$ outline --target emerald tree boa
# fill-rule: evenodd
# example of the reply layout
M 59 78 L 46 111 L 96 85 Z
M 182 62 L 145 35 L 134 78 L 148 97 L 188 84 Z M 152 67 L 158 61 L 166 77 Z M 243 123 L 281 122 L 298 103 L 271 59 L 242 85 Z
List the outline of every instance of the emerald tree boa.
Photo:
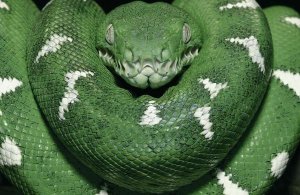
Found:
M 204 194 L 262 194 L 282 175 L 300 139 L 300 73 L 299 58 L 300 36 L 300 21 L 298 13 L 287 7 L 274 7 L 264 10 L 253 0 L 220 0 L 216 1 L 192 0 L 175 0 L 174 4 L 133 2 L 119 7 L 107 14 L 92 0 L 52 0 L 40 12 L 30 0 L 0 0 L 0 98 L 0 171 L 24 194 L 122 194 L 145 193 Z

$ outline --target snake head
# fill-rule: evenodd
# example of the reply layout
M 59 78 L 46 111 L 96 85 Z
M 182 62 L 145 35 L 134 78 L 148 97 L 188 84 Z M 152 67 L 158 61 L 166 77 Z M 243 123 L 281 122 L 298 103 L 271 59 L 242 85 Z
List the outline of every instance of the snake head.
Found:
M 201 39 L 199 27 L 189 15 L 183 11 L 177 8 L 169 6 L 164 3 L 157 3 L 151 4 L 140 2 L 134 2 L 117 8 L 108 14 L 105 20 L 100 27 L 100 34 L 98 44 L 99 55 L 105 65 L 111 68 L 114 72 L 125 80 L 129 84 L 135 87 L 144 89 L 149 87 L 152 88 L 158 88 L 167 84 L 177 75 L 181 73 L 184 67 L 190 65 L 194 58 L 198 55 L 201 44 Z

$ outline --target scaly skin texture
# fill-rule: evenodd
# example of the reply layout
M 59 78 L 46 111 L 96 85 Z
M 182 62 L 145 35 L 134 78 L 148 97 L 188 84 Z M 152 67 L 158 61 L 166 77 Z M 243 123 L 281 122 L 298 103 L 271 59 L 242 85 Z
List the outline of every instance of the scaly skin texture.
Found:
M 28 1 L 6 1 L 8 8 L 1 8 L 1 42 L 1 67 L 1 116 L 2 120 L 0 158 L 1 170 L 24 194 L 96 194 L 96 185 L 101 186 L 101 177 L 115 184 L 135 191 L 155 193 L 174 190 L 195 180 L 200 180 L 174 193 L 233 194 L 238 192 L 259 194 L 265 191 L 281 174 L 299 139 L 299 87 L 292 84 L 286 86 L 278 81 L 285 82 L 299 76 L 299 67 L 294 67 L 299 58 L 296 52 L 300 42 L 299 27 L 288 22 L 285 17 L 298 17 L 297 13 L 285 8 L 275 8 L 265 11 L 271 25 L 275 52 L 273 77 L 271 77 L 272 51 L 271 33 L 264 15 L 253 1 L 247 1 L 246 7 L 234 7 L 236 2 L 220 1 L 178 0 L 173 4 L 185 11 L 163 4 L 131 3 L 115 10 L 106 17 L 93 1 L 73 0 L 55 0 L 39 15 L 32 4 L 27 9 Z M 152 60 L 163 51 L 168 42 L 172 60 L 180 57 L 192 48 L 200 48 L 200 54 L 190 61 L 184 74 L 168 87 L 160 98 L 145 94 L 138 96 L 132 88 L 122 88 L 117 84 L 122 80 L 104 65 L 113 66 L 97 50 L 109 52 L 115 62 L 127 58 L 125 47 L 130 47 L 133 56 Z M 160 38 L 149 39 L 149 48 L 141 49 L 140 37 L 131 35 L 140 30 L 133 25 L 147 25 L 146 21 L 135 23 L 133 18 L 142 12 L 147 16 L 153 14 L 147 21 L 154 26 L 148 29 L 149 37 L 159 31 L 167 39 L 164 43 Z M 30 90 L 26 69 L 26 62 L 29 66 L 29 75 L 35 97 L 51 128 L 48 132 Z M 165 10 L 170 10 L 175 22 L 171 24 L 168 19 L 159 22 L 163 27 L 158 26 L 156 21 Z M 257 115 L 249 125 L 262 100 L 270 79 L 272 78 L 268 93 Z M 118 194 L 134 193 L 118 187 L 111 187 L 111 192 Z M 189 25 L 191 36 L 189 41 L 185 42 L 185 23 Z M 282 30 L 287 28 L 290 35 L 282 35 Z M 69 151 L 85 165 L 76 161 Z M 134 86 L 145 88 L 142 82 Z M 33 22 L 36 26 L 32 36 Z M 8 57 L 16 53 L 15 59 Z M 174 35 L 170 28 L 179 34 Z M 26 56 L 26 43 L 29 51 Z M 16 32 L 17 27 L 24 30 Z M 229 151 L 238 142 L 237 147 Z M 114 38 L 111 31 L 113 25 Z
M 84 167 L 71 155 L 65 152 L 65 147 L 55 138 L 53 134 L 48 128 L 39 111 L 30 88 L 26 67 L 26 46 L 30 43 L 29 38 L 35 21 L 40 15 L 38 10 L 31 1 L 27 1 L 12 0 L 6 2 L 10 10 L 0 9 L 0 59 L 1 69 L 0 74 L 1 82 L 0 87 L 1 107 L 0 105 L 1 115 L 0 138 L 1 142 L 0 167 L 1 172 L 15 185 L 25 194 L 49 194 L 54 193 L 77 194 L 94 194 L 98 191 L 97 189 L 101 184 L 101 179 Z M 21 157 L 20 162 L 11 163 L 4 160 L 8 158 L 17 159 L 18 154 L 16 149 L 10 144 L 9 140 L 19 148 Z M 2 90 L 13 85 L 11 80 L 16 79 L 21 83 L 15 89 L 6 93 Z M 4 84 L 5 78 L 7 82 Z M 12 148 L 13 150 L 7 149 Z
M 290 159 L 300 139 L 299 123 L 300 125 L 300 116 L 299 93 L 297 96 L 294 91 L 283 85 L 282 81 L 276 77 L 279 71 L 290 71 L 299 75 L 300 67 L 295 65 L 300 59 L 297 49 L 300 43 L 300 29 L 295 26 L 290 24 L 285 21 L 285 17 L 294 17 L 299 18 L 299 14 L 292 9 L 280 6 L 269 8 L 264 11 L 268 19 L 272 34 L 274 49 L 274 70 L 269 89 L 258 114 L 241 140 L 225 161 L 220 167 L 227 174 L 232 174 L 232 180 L 251 194 L 263 194 L 281 174 L 276 176 L 271 174 L 272 173 L 270 164 L 272 159 L 278 154 L 288 153 Z M 179 191 L 180 193 L 199 194 L 212 194 L 214 193 L 221 194 L 224 189 L 217 185 L 218 181 L 213 171 L 208 177 L 210 181 L 204 184 L 200 181 L 196 182 L 191 186 L 186 187 Z

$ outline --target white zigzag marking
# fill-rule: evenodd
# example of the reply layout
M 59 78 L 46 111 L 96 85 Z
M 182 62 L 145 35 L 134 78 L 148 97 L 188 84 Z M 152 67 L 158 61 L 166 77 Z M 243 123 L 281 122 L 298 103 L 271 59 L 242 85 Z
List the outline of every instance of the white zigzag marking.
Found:
M 209 80 L 209 78 L 205 79 L 198 79 L 198 81 L 199 83 L 204 85 L 204 88 L 208 90 L 210 93 L 210 99 L 214 99 L 218 95 L 221 90 L 227 88 L 227 82 L 223 84 L 224 83 L 214 83 Z
M 142 126 L 153 126 L 159 124 L 162 119 L 158 115 L 160 112 L 157 108 L 155 104 L 155 101 L 149 101 L 148 106 L 148 107 L 144 113 L 144 114 L 141 118 L 141 120 L 139 124 Z
M 295 74 L 289 71 L 277 70 L 276 69 L 273 73 L 273 76 L 278 79 L 285 85 L 289 88 L 293 90 L 299 98 L 300 96 L 300 74 L 298 73 Z
M 14 140 L 10 140 L 7 136 L 4 141 L 1 145 L 0 150 L 0 165 L 3 166 L 16 166 L 16 165 L 20 166 L 21 164 L 22 157 L 20 148 L 17 146 Z
M 232 43 L 243 45 L 244 47 L 248 49 L 249 55 L 249 57 L 251 57 L 253 63 L 254 63 L 258 64 L 261 71 L 261 72 L 265 73 L 265 64 L 264 59 L 260 51 L 260 46 L 257 39 L 253 36 L 248 37 L 250 38 L 246 38 L 242 39 L 238 37 L 236 38 L 225 39 L 227 40 L 225 41 L 229 41 Z
M 4 2 L 0 0 L 0 9 L 3 9 L 10 10 L 9 6 Z
M 7 77 L 9 78 L 0 78 L 0 97 L 1 99 L 2 95 L 4 95 L 8 93 L 13 92 L 17 89 L 16 88 L 20 87 L 23 83 L 15 78 Z
M 289 161 L 289 154 L 287 152 L 283 151 L 283 152 L 277 154 L 271 161 L 271 176 L 278 178 L 281 177 L 284 172 L 285 168 L 286 169 L 288 161 Z
M 108 190 L 108 186 L 105 182 L 104 186 L 102 186 L 100 192 L 94 195 L 110 195 L 108 194 L 109 188 Z
M 20 87 L 23 83 L 20 81 L 14 78 L 9 77 L 7 78 L 0 78 L 0 101 L 2 97 L 2 96 L 9 93 L 14 92 L 15 92 L 16 88 Z M 5 126 L 7 126 L 7 122 L 4 120 L 3 122 Z M 0 109 L 0 116 L 3 116 L 3 113 Z
M 73 39 L 64 35 L 59 34 L 55 34 L 51 35 L 49 40 L 47 40 L 45 44 L 38 53 L 38 54 L 35 60 L 35 63 L 38 63 L 40 58 L 45 56 L 49 54 L 50 53 L 54 53 L 58 51 L 65 42 L 72 42 L 73 40 Z
M 65 91 L 64 96 L 62 99 L 60 103 L 59 110 L 59 119 L 61 120 L 65 120 L 64 113 L 69 111 L 68 108 L 69 104 L 74 104 L 74 103 L 79 101 L 78 97 L 79 93 L 78 92 L 75 88 L 76 81 L 81 77 L 86 77 L 89 75 L 93 76 L 94 74 L 93 72 L 87 71 L 70 71 L 72 72 L 68 72 L 65 76 L 65 81 L 67 82 L 66 93 Z
M 218 184 L 223 186 L 224 189 L 223 192 L 224 195 L 249 195 L 249 193 L 248 191 L 243 189 L 240 187 L 239 187 L 238 183 L 233 183 L 231 180 L 232 175 L 230 173 L 227 177 L 226 174 L 226 173 L 222 171 L 218 171 L 217 175 L 218 183 Z
M 100 190 L 100 192 L 95 195 L 109 195 L 107 191 L 105 190 Z
M 42 9 L 43 12 L 49 5 L 51 5 L 54 0 L 50 0 Z
M 230 3 L 224 6 L 222 6 L 219 8 L 221 11 L 229 9 L 237 8 L 242 9 L 250 8 L 251 9 L 255 9 L 259 7 L 259 4 L 254 0 L 246 0 L 239 2 L 240 3 L 232 4 Z
M 273 76 L 278 79 L 285 85 L 289 88 L 293 90 L 299 98 L 300 96 L 300 74 L 298 73 L 295 74 L 289 71 L 277 70 L 276 69 L 273 73 Z
M 201 133 L 201 135 L 204 135 L 206 139 L 211 140 L 214 134 L 213 130 L 212 132 L 212 127 L 213 123 L 211 122 L 210 121 L 210 115 L 211 107 L 200 107 L 202 108 L 198 108 L 194 114 L 194 117 L 198 119 L 200 123 L 201 127 L 202 125 L 204 130 Z
M 300 18 L 296 17 L 285 17 L 285 21 L 290 24 L 295 25 L 299 28 L 300 28 Z

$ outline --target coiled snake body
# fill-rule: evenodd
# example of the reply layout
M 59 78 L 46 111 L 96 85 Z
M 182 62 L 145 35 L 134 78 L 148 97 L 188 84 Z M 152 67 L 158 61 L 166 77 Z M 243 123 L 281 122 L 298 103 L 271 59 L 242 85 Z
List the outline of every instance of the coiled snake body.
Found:
M 29 0 L 0 0 L 0 76 L 1 118 L 0 135 L 0 170 L 24 194 L 96 194 L 104 182 L 101 178 L 111 183 L 110 192 L 117 194 L 132 194 L 132 191 L 155 193 L 174 191 L 179 194 L 260 194 L 266 191 L 276 179 L 281 176 L 300 138 L 300 110 L 299 106 L 300 90 L 299 86 L 300 80 L 299 52 L 300 42 L 300 16 L 292 9 L 281 7 L 269 8 L 263 12 L 254 0 L 221 0 L 216 1 L 192 0 L 177 0 L 171 5 L 163 3 L 148 4 L 141 2 L 135 2 L 119 7 L 107 15 L 91 0 L 53 0 L 40 13 Z

